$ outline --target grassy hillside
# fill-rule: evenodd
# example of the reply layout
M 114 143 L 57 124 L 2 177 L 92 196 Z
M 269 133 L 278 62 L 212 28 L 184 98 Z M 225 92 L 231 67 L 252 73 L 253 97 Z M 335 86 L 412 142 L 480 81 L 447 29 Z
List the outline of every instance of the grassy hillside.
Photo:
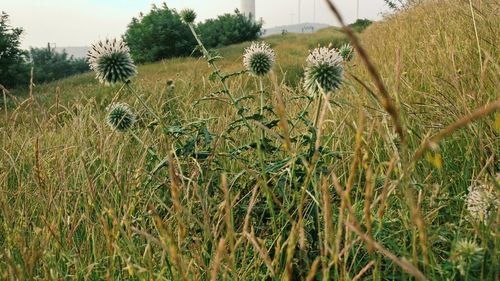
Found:
M 499 64 L 500 22 L 497 0 L 469 1 L 429 1 L 370 26 L 361 36 L 361 41 L 396 106 L 405 139 L 394 133 L 394 122 L 378 100 L 379 92 L 358 53 L 352 63 L 347 65 L 344 86 L 332 96 L 317 122 L 313 122 L 320 98 L 310 98 L 302 88 L 303 67 L 309 50 L 319 45 L 347 43 L 347 37 L 333 28 L 306 35 L 291 34 L 266 38 L 278 55 L 272 75 L 263 79 L 267 112 L 259 116 L 259 81 L 247 73 L 229 78 L 227 88 L 239 100 L 250 127 L 246 128 L 234 106 L 222 91 L 221 81 L 208 79 L 212 71 L 203 59 L 181 58 L 141 66 L 129 87 L 100 85 L 91 73 L 33 88 L 33 100 L 20 98 L 0 114 L 0 278 L 8 280 L 52 279 L 109 280 L 493 280 L 500 275 L 500 245 L 499 184 L 496 178 L 500 170 Z M 125 133 L 113 132 L 105 122 L 107 106 L 114 101 L 128 102 L 138 118 L 133 130 Z M 248 43 L 217 50 L 225 58 L 216 62 L 225 73 L 243 70 L 242 53 Z M 469 186 L 483 186 L 492 204 L 480 205 L 489 217 L 474 217 L 467 208 Z M 176 84 L 173 90 L 166 86 L 170 78 Z M 27 99 L 29 93 L 16 93 Z

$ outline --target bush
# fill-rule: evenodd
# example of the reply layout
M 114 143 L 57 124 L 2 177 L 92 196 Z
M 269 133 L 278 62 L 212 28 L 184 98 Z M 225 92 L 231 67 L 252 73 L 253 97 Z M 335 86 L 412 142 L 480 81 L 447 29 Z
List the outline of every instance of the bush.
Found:
M 261 34 L 262 22 L 256 22 L 242 14 L 237 9 L 234 14 L 225 14 L 215 19 L 210 19 L 198 25 L 198 30 L 206 46 L 213 48 L 214 47 L 220 47 L 252 40 L 256 40 Z
M 153 6 L 152 10 L 146 15 L 142 15 L 138 18 L 133 18 L 129 25 L 124 37 L 130 49 L 133 59 L 139 63 L 156 61 L 167 58 L 186 56 L 192 54 L 196 47 L 196 41 L 192 36 L 188 26 L 182 22 L 181 17 L 175 9 L 171 9 L 164 3 L 161 7 Z M 234 14 L 225 14 L 215 19 L 210 19 L 195 26 L 206 46 L 210 48 L 219 47 L 251 40 L 257 39 L 261 33 L 262 23 L 251 20 L 236 10 Z
M 13 87 L 17 85 L 28 81 L 27 68 L 25 62 L 26 52 L 19 47 L 21 43 L 20 38 L 23 32 L 23 28 L 14 28 L 9 25 L 9 17 L 6 13 L 2 12 L 0 16 L 0 84 L 8 88 Z
M 361 32 L 363 31 L 374 22 L 370 21 L 372 20 L 366 19 L 358 19 L 357 21 L 349 25 L 353 30 L 357 32 Z
M 195 48 L 196 44 L 187 25 L 182 22 L 180 16 L 175 9 L 171 9 L 164 3 L 161 7 L 153 6 L 152 10 L 146 16 L 142 15 L 138 18 L 133 18 L 127 29 L 126 33 L 124 37 L 130 49 L 133 59 L 137 62 L 149 62 L 167 58 L 183 56 L 189 55 Z
M 30 64 L 34 70 L 33 78 L 35 83 L 43 83 L 50 82 L 69 76 L 85 72 L 90 70 L 87 62 L 83 59 L 75 59 L 71 56 L 70 58 L 64 50 L 61 54 L 49 48 L 32 48 L 30 51 Z

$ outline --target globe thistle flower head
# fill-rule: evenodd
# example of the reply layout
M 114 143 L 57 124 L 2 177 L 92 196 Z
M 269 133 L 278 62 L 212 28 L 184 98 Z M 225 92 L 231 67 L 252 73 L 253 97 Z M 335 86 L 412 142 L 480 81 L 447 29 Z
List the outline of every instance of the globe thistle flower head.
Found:
M 494 215 L 500 208 L 500 200 L 491 188 L 489 188 L 487 184 L 479 183 L 478 184 L 474 184 L 469 187 L 469 192 L 467 196 L 466 201 L 468 216 L 469 221 L 474 222 L 479 222 L 486 223 L 491 215 Z
M 340 47 L 339 52 L 345 62 L 351 62 L 354 57 L 354 51 L 351 45 L 347 43 Z
M 92 45 L 87 55 L 87 59 L 92 70 L 96 72 L 97 79 L 102 83 L 106 85 L 112 85 L 121 82 L 128 82 L 131 78 L 137 74 L 137 69 L 130 55 L 130 51 L 125 42 L 121 40 L 112 39 L 114 40 L 107 39 L 104 41 L 100 41 Z
M 107 124 L 113 129 L 119 132 L 124 132 L 130 129 L 133 125 L 135 121 L 135 117 L 130 108 L 127 104 L 123 103 L 114 103 L 108 107 Z
M 192 24 L 196 20 L 197 14 L 193 11 L 195 10 L 189 9 L 185 9 L 180 12 L 181 19 L 187 24 Z
M 319 47 L 310 52 L 310 54 L 307 59 L 307 64 L 305 68 L 305 82 L 304 86 L 306 90 L 312 93 L 319 93 L 322 89 L 325 93 L 334 91 L 340 87 L 343 80 L 344 70 L 342 65 L 343 59 L 339 52 L 332 48 L 328 47 Z
M 459 240 L 454 246 L 450 257 L 451 261 L 455 264 L 461 275 L 465 275 L 467 269 L 472 269 L 480 264 L 483 257 L 483 250 L 475 241 L 466 239 L 464 240 Z
M 253 42 L 250 47 L 246 48 L 243 58 L 243 63 L 246 69 L 256 76 L 262 76 L 268 74 L 272 68 L 275 62 L 275 52 L 271 48 L 269 44 L 265 42 Z

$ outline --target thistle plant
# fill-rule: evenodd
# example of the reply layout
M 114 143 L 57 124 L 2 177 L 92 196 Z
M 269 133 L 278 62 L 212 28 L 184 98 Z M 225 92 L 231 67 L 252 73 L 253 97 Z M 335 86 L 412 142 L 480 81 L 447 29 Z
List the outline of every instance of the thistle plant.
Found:
M 243 63 L 246 69 L 251 73 L 258 77 L 263 76 L 269 73 L 271 69 L 275 62 L 275 52 L 271 48 L 269 44 L 265 42 L 253 42 L 250 47 L 246 48 L 244 54 L 243 59 Z
M 328 47 L 319 47 L 310 52 L 306 62 L 304 87 L 313 97 L 319 95 L 320 95 L 317 106 L 314 122 L 314 126 L 311 130 L 311 147 L 310 152 L 314 151 L 314 158 L 318 157 L 319 142 L 318 142 L 321 129 L 320 118 L 323 108 L 326 104 L 331 93 L 340 88 L 342 84 L 344 72 L 343 59 L 339 52 L 330 46 Z M 323 99 L 325 99 L 325 104 L 323 104 Z
M 319 47 L 310 52 L 310 54 L 307 59 L 307 64 L 305 68 L 305 81 L 304 88 L 312 94 L 316 94 L 321 92 L 328 93 L 335 91 L 341 86 L 344 73 L 344 69 L 342 65 L 343 59 L 340 53 L 333 48 L 327 47 Z
M 213 69 L 213 73 L 209 76 L 211 80 L 219 79 L 221 83 L 223 88 L 221 92 L 226 94 L 230 100 L 232 105 L 237 109 L 238 115 L 240 115 L 241 119 L 249 130 L 253 131 L 252 127 L 249 124 L 247 118 L 243 115 L 244 110 L 239 104 L 238 102 L 230 91 L 227 82 L 227 78 L 235 76 L 241 74 L 242 72 L 231 73 L 229 74 L 224 74 L 221 70 L 216 63 L 216 60 L 220 59 L 221 57 L 212 53 L 208 51 L 198 35 L 196 31 L 194 26 L 194 22 L 196 18 L 196 13 L 192 10 L 188 9 L 184 9 L 181 13 L 181 17 L 190 29 L 197 43 L 199 48 L 203 54 L 209 65 Z
M 137 69 L 130 55 L 129 49 L 124 41 L 115 39 L 111 40 L 107 39 L 104 41 L 99 41 L 93 44 L 87 55 L 87 60 L 92 70 L 96 72 L 96 78 L 102 83 L 106 85 L 113 85 L 120 82 L 126 83 L 137 74 Z
M 466 199 L 467 208 L 469 221 L 473 223 L 485 223 L 489 220 L 490 216 L 494 215 L 500 208 L 500 200 L 494 192 L 488 185 L 483 183 L 474 184 L 469 187 L 469 192 Z
M 351 62 L 354 57 L 354 50 L 351 45 L 347 43 L 347 44 L 342 45 L 339 49 L 339 52 L 345 62 Z
M 481 261 L 483 257 L 483 250 L 475 241 L 471 240 L 463 239 L 465 240 L 460 240 L 454 245 L 450 259 L 454 264 L 459 271 L 462 276 L 465 276 L 470 271 L 480 266 Z
M 238 102 L 244 98 L 236 99 L 230 90 L 228 83 L 228 79 L 239 75 L 246 71 L 242 71 L 231 73 L 223 73 L 215 61 L 222 58 L 214 53 L 208 51 L 199 37 L 196 31 L 193 23 L 195 18 L 193 16 L 194 12 L 187 12 L 190 10 L 186 10 L 182 13 L 183 20 L 189 27 L 197 43 L 199 48 L 213 71 L 209 78 L 213 81 L 218 79 L 222 86 L 221 92 L 227 96 L 239 115 L 240 119 L 232 123 L 235 124 L 244 124 L 250 133 L 254 134 L 254 128 L 249 123 L 248 119 L 255 119 L 255 115 L 249 117 L 244 114 L 246 110 Z M 255 75 L 260 77 L 268 73 L 271 69 L 274 63 L 275 59 L 274 51 L 265 43 L 254 43 L 253 48 L 252 46 L 245 51 L 244 63 L 248 70 Z M 273 221 L 276 221 L 275 209 L 270 192 L 264 185 L 264 190 L 266 190 L 266 199 Z M 259 159 L 260 169 L 264 169 L 264 162 L 262 150 L 262 141 L 256 143 Z M 261 108 L 260 116 L 263 116 L 263 87 L 261 81 L 260 85 L 261 93 Z M 256 144 L 248 144 L 247 147 L 252 147 Z M 274 227 L 273 223 L 273 230 L 278 231 Z M 264 137 L 263 132 L 261 137 Z
M 113 129 L 119 132 L 125 132 L 129 130 L 133 125 L 135 121 L 135 116 L 132 112 L 129 106 L 125 103 L 112 103 L 108 108 L 108 112 L 106 120 L 108 125 Z
M 131 57 L 129 48 L 123 40 L 112 39 L 112 40 L 107 39 L 104 41 L 99 41 L 96 43 L 92 44 L 91 48 L 87 55 L 87 60 L 92 70 L 96 72 L 96 78 L 105 85 L 113 85 L 119 83 L 125 83 L 116 94 L 114 100 L 125 86 L 129 88 L 131 92 L 135 95 L 143 106 L 162 124 L 162 119 L 150 108 L 142 98 L 129 83 L 131 78 L 137 75 L 137 69 Z M 126 113 L 126 108 L 123 104 L 119 105 L 113 104 L 109 108 L 116 108 L 116 113 Z M 122 131 L 122 123 L 116 123 L 117 119 L 116 119 L 111 123 L 108 115 L 108 123 L 118 131 Z M 124 130 L 128 129 L 127 125 L 132 125 L 134 118 L 129 119 L 131 120 L 125 119 L 123 126 Z
M 196 19 L 197 16 L 193 9 L 185 9 L 180 12 L 181 19 L 182 19 L 184 23 L 189 24 L 193 24 Z
M 250 47 L 246 48 L 244 52 L 243 59 L 243 63 L 246 69 L 252 74 L 257 77 L 258 77 L 260 90 L 260 116 L 263 117 L 264 113 L 264 89 L 262 79 L 262 77 L 268 74 L 271 70 L 275 62 L 275 58 L 276 56 L 274 50 L 272 50 L 269 44 L 265 42 L 253 42 Z M 266 137 L 265 136 L 264 131 L 262 131 L 262 138 Z

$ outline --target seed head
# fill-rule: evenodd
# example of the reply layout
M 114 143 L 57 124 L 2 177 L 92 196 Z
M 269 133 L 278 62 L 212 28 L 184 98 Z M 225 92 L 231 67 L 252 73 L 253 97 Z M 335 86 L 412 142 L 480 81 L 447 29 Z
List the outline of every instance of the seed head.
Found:
M 137 74 L 137 69 L 130 55 L 129 49 L 124 41 L 115 39 L 111 40 L 107 39 L 104 41 L 99 41 L 91 46 L 91 48 L 87 55 L 87 60 L 91 69 L 95 71 L 97 79 L 102 83 L 106 85 L 112 85 L 121 82 L 126 82 L 128 81 Z
M 491 215 L 494 215 L 500 208 L 500 200 L 491 188 L 487 184 L 481 183 L 477 183 L 469 186 L 469 193 L 467 196 L 466 200 L 468 215 L 468 219 L 472 222 L 479 222 L 486 223 Z
M 459 240 L 454 246 L 451 255 L 450 259 L 455 265 L 461 274 L 461 275 L 465 275 L 467 270 L 473 269 L 479 265 L 483 257 L 483 250 L 475 241 L 471 240 L 463 239 L 465 240 Z
M 187 24 L 193 24 L 196 19 L 197 14 L 191 9 L 185 9 L 180 12 L 181 19 Z
M 354 51 L 351 45 L 347 43 L 340 47 L 339 52 L 345 62 L 351 62 L 354 57 Z
M 133 125 L 135 121 L 135 117 L 130 108 L 127 104 L 123 103 L 114 103 L 108 107 L 107 124 L 113 129 L 120 132 L 124 132 L 130 129 Z
M 306 90 L 312 93 L 319 93 L 322 89 L 325 93 L 334 91 L 342 85 L 344 70 L 342 64 L 342 57 L 334 48 L 321 47 L 313 50 L 307 58 L 307 64 L 305 68 L 305 82 L 304 86 Z
M 275 62 L 275 52 L 271 49 L 270 45 L 265 42 L 253 42 L 250 47 L 246 48 L 243 58 L 243 63 L 247 70 L 253 74 L 257 76 L 262 76 L 268 74 L 272 68 Z

